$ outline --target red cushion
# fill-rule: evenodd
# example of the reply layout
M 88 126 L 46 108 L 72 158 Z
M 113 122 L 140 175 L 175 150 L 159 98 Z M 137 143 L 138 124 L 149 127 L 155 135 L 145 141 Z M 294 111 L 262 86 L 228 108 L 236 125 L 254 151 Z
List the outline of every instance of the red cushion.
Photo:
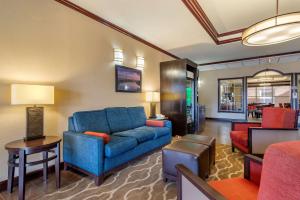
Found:
M 258 197 L 259 200 L 299 200 L 300 198 L 300 141 L 295 141 L 291 142 L 284 142 L 270 145 L 267 149 L 264 157 L 262 173 L 259 192 Z
M 230 136 L 232 141 L 236 143 L 242 144 L 243 146 L 248 147 L 248 135 L 247 131 L 231 131 Z
M 258 190 L 259 190 L 258 186 L 251 182 L 246 179 L 240 178 L 232 178 L 230 179 L 226 179 L 219 181 L 212 181 L 208 183 L 211 186 L 223 195 L 226 199 L 231 200 L 256 200 L 257 198 Z
M 279 108 L 271 108 L 267 107 L 263 109 L 262 127 L 265 128 L 294 128 L 295 124 L 296 116 L 296 111 L 291 109 Z
M 158 120 L 147 120 L 146 123 L 147 126 L 160 127 L 164 127 L 164 121 Z
M 111 139 L 109 135 L 105 133 L 94 132 L 90 131 L 86 131 L 86 132 L 83 133 L 89 135 L 90 135 L 103 138 L 105 144 L 107 144 L 110 140 Z

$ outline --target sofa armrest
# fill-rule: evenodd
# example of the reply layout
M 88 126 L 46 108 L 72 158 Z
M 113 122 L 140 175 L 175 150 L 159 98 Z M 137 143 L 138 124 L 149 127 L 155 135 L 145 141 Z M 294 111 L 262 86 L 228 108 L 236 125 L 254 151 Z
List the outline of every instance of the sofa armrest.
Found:
M 231 130 L 234 131 L 248 131 L 248 128 L 253 127 L 260 127 L 261 125 L 261 123 L 257 122 L 245 122 L 233 121 L 231 125 Z
M 63 156 L 64 162 L 75 166 L 94 175 L 100 176 L 103 172 L 103 170 L 104 162 L 103 164 L 104 156 L 104 142 L 102 138 L 83 134 L 69 131 L 65 131 L 63 135 Z
M 262 158 L 257 157 L 249 154 L 246 154 L 244 158 L 244 178 L 249 180 L 259 186 L 260 182 L 261 175 L 262 169 L 262 162 L 263 162 Z
M 177 173 L 177 199 L 179 200 L 183 200 L 204 199 L 225 200 L 225 199 L 220 193 L 210 186 L 203 180 L 199 177 L 195 175 L 187 168 L 184 165 L 180 164 L 176 165 Z
M 300 134 L 297 128 L 266 128 L 250 127 L 248 133 L 248 141 L 249 153 L 254 154 L 264 154 L 264 153 L 266 149 L 270 144 L 282 142 L 287 141 L 299 140 L 300 138 Z
M 171 121 L 167 120 L 162 120 L 150 119 L 146 121 L 146 125 L 148 126 L 159 127 L 165 127 L 172 128 L 172 124 Z

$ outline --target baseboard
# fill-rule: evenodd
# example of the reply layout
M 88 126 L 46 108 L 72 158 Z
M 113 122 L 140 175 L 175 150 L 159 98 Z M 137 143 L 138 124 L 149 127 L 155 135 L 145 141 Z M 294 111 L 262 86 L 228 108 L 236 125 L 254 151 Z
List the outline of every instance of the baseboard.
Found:
M 222 118 L 215 118 L 207 117 L 204 119 L 209 120 L 218 121 L 222 122 L 226 122 L 241 121 L 247 121 L 243 119 L 236 119 Z
M 43 176 L 43 170 L 42 168 L 28 173 L 26 175 L 26 181 L 30 181 L 30 180 L 38 178 Z M 0 182 L 0 192 L 7 190 L 7 180 L 5 180 Z M 54 173 L 55 171 L 55 166 L 53 165 L 49 167 L 48 168 L 48 173 Z M 14 180 L 14 186 L 17 186 L 18 184 L 18 177 L 15 177 Z M 63 168 L 63 162 L 61 162 L 60 165 L 60 170 L 64 169 Z M 16 169 L 18 169 L 17 167 Z

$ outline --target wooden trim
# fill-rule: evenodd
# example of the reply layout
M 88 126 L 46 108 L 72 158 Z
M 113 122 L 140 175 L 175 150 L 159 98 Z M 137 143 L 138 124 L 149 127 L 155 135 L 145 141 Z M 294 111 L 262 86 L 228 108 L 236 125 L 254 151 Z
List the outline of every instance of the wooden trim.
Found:
M 222 37 L 236 34 L 241 33 L 245 30 L 247 29 L 245 28 L 241 28 L 243 29 L 239 29 L 231 31 L 218 34 L 219 37 Z
M 183 200 L 182 195 L 182 175 L 202 193 L 209 199 L 212 200 L 225 200 L 225 198 L 216 190 L 210 186 L 203 180 L 199 177 L 195 175 L 187 168 L 183 165 L 182 164 L 178 164 L 177 166 L 176 164 L 177 174 L 177 192 L 178 190 L 177 196 L 178 200 Z
M 209 19 L 200 5 L 197 0 L 181 0 L 201 25 L 208 34 L 217 45 L 230 43 L 234 42 L 241 41 L 242 37 L 233 38 L 222 40 L 219 39 L 219 37 L 221 37 L 233 35 L 240 33 L 241 33 L 246 29 L 244 28 L 235 30 L 227 32 L 222 33 L 218 33 L 218 32 L 212 23 Z
M 29 181 L 43 176 L 43 168 L 27 173 L 26 176 L 26 181 Z M 0 192 L 7 190 L 7 181 L 8 181 L 7 179 L 0 182 Z M 48 167 L 48 173 L 54 173 L 55 171 L 55 165 L 51 165 L 53 166 Z M 14 186 L 17 186 L 18 184 L 18 176 L 16 177 L 14 177 Z M 62 161 L 60 164 L 60 170 L 64 169 L 63 168 L 64 163 Z
M 235 62 L 249 60 L 257 59 L 262 58 L 272 57 L 276 56 L 291 55 L 296 54 L 300 54 L 300 50 L 298 51 L 287 52 L 281 53 L 273 54 L 258 56 L 244 58 L 228 60 L 219 61 L 215 62 L 205 63 L 198 64 L 198 66 L 204 66 L 208 65 L 221 64 Z
M 99 16 L 94 14 L 83 8 L 67 0 L 54 0 L 57 2 L 74 10 L 96 21 L 117 31 L 140 42 L 143 43 L 148 46 L 159 51 L 176 59 L 179 59 L 179 57 L 157 46 L 151 43 L 132 33 L 119 26 L 118 26 Z
M 218 38 L 218 34 L 216 30 L 206 15 L 201 7 L 197 1 L 198 0 L 181 0 L 190 11 L 201 25 L 208 34 L 217 45 L 219 42 Z
M 223 122 L 233 122 L 237 120 L 241 120 L 242 119 L 237 119 L 223 118 L 219 118 L 207 117 L 204 119 L 209 120 Z

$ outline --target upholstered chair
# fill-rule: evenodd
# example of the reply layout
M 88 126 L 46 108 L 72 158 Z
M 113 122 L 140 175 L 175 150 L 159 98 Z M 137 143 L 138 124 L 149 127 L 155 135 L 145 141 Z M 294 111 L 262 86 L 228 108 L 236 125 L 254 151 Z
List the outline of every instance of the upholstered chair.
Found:
M 232 130 L 230 134 L 231 139 L 232 143 L 232 152 L 236 148 L 244 153 L 255 154 L 264 154 L 266 148 L 271 144 L 280 142 L 300 139 L 300 136 L 297 128 L 298 122 L 298 111 L 290 109 L 267 107 L 263 109 L 263 113 L 262 122 L 232 122 Z
M 203 180 L 194 174 L 187 168 L 183 165 L 178 165 L 176 166 L 178 174 L 177 178 L 178 196 L 178 200 L 206 200 L 210 199 L 219 200 L 271 200 L 300 200 L 300 141 L 290 141 L 270 145 L 267 149 L 263 161 L 262 159 L 249 154 L 245 155 L 244 170 L 244 178 L 233 178 L 216 181 L 211 181 L 207 183 Z

